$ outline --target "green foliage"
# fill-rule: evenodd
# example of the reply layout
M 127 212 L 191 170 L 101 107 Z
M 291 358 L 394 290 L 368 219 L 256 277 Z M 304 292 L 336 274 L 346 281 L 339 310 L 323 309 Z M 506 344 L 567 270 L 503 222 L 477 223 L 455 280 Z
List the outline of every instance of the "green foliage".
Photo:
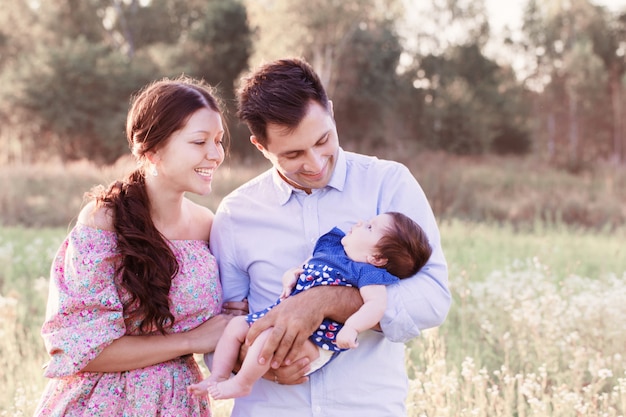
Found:
M 346 40 L 348 47 L 337 57 L 337 66 L 343 69 L 336 78 L 336 87 L 333 97 L 335 118 L 341 133 L 343 143 L 357 143 L 361 146 L 373 149 L 390 145 L 395 139 L 387 134 L 389 121 L 393 119 L 393 100 L 396 91 L 395 72 L 400 57 L 401 49 L 397 35 L 390 29 L 388 22 L 377 25 L 371 24 L 364 28 L 359 28 Z M 359 126 L 359 129 L 351 129 L 352 126 Z
M 251 51 L 251 32 L 247 25 L 247 16 L 245 8 L 239 1 L 232 1 L 214 0 L 207 2 L 201 18 L 193 25 L 189 34 L 189 41 L 183 45 L 184 53 L 193 65 L 191 73 L 204 78 L 213 85 L 222 86 L 230 96 L 235 79 L 247 66 L 247 61 Z
M 55 154 L 66 160 L 87 158 L 102 163 L 112 163 L 127 149 L 124 133 L 125 120 L 130 95 L 152 76 L 153 70 L 142 72 L 122 54 L 101 44 L 94 44 L 81 36 L 75 39 L 66 38 L 58 48 L 52 49 L 41 47 L 21 61 L 13 75 L 13 87 L 17 92 L 13 99 L 20 112 L 21 121 L 35 125 L 42 134 L 34 139 L 36 148 Z
M 0 105 L 0 118 L 5 120 L 3 131 L 20 138 L 21 154 L 28 154 L 31 161 L 57 156 L 66 161 L 86 158 L 99 163 L 112 163 L 128 149 L 123 133 L 130 95 L 150 81 L 166 76 L 175 77 L 182 73 L 204 79 L 217 86 L 228 105 L 232 107 L 234 80 L 246 66 L 251 44 L 245 9 L 238 0 L 218 1 L 157 0 L 146 4 L 137 0 L 126 2 L 59 0 L 44 2 L 34 10 L 20 1 L 21 9 L 14 5 L 15 14 L 30 12 L 35 16 L 30 45 L 0 67 L 0 96 L 4 105 Z M 6 40 L 0 50 L 10 51 L 25 43 L 2 32 L 0 38 Z
M 613 411 L 624 397 L 624 364 L 621 355 L 625 336 L 619 325 L 626 317 L 623 301 L 626 259 L 620 233 L 585 232 L 564 228 L 548 228 L 530 233 L 517 231 L 514 227 L 453 221 L 440 224 L 443 245 L 450 268 L 450 287 L 455 299 L 449 316 L 442 327 L 424 332 L 423 336 L 407 343 L 407 367 L 410 377 L 408 415 L 458 416 L 511 417 L 515 410 L 526 410 L 528 415 L 551 417 L 571 416 L 575 407 Z M 0 364 L 6 372 L 0 373 L 0 380 L 5 388 L 0 395 L 0 413 L 11 416 L 32 415 L 45 383 L 40 367 L 47 359 L 39 331 L 44 316 L 49 268 L 56 250 L 67 232 L 66 228 L 53 229 L 7 228 L 0 228 L 0 314 Z M 212 402 L 214 416 L 229 416 L 232 402 Z M 549 410 L 530 412 L 538 404 L 549 404 Z M 618 395 L 601 396 L 612 391 Z
M 427 130 L 421 138 L 432 148 L 445 150 L 459 154 L 482 154 L 491 152 L 524 154 L 530 150 L 529 132 L 527 123 L 528 108 L 524 101 L 523 90 L 515 85 L 513 74 L 484 56 L 478 44 L 468 44 L 450 48 L 444 55 L 431 55 L 424 57 L 413 71 L 421 75 L 421 82 L 427 102 L 424 108 L 422 125 Z
M 428 148 L 466 155 L 535 153 L 575 173 L 587 169 L 599 159 L 626 160 L 626 133 L 622 119 L 626 64 L 623 52 L 626 19 L 583 0 L 568 3 L 528 1 L 521 35 L 502 43 L 499 59 L 485 55 L 498 39 L 490 33 L 484 1 L 449 1 L 403 2 L 399 0 L 275 0 L 267 2 L 248 0 L 50 0 L 44 1 L 16 0 L 6 3 L 0 21 L 0 160 L 36 161 L 52 155 L 67 161 L 84 157 L 100 162 L 112 162 L 127 149 L 121 134 L 129 94 L 150 80 L 186 73 L 215 85 L 227 104 L 233 141 L 232 152 L 244 158 L 257 151 L 249 144 L 247 129 L 235 120 L 234 87 L 246 66 L 286 55 L 306 57 L 318 71 L 333 100 L 343 142 L 371 153 L 384 149 Z M 420 21 L 404 21 L 403 7 L 426 7 Z
M 91 43 L 99 43 L 105 39 L 106 33 L 102 17 L 109 2 L 105 0 L 48 0 L 40 2 L 37 8 L 37 21 L 41 28 L 41 38 L 34 37 L 33 40 L 50 47 L 54 47 L 65 40 L 82 37 Z

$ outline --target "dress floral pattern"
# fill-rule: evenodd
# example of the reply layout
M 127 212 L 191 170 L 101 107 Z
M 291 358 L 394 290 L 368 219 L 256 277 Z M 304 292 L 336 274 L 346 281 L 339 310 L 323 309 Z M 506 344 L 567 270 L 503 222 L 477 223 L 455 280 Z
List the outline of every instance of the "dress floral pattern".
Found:
M 125 326 L 122 305 L 129 295 L 121 286 L 115 271 L 120 259 L 116 249 L 116 233 L 77 224 L 63 242 L 53 262 L 51 273 L 50 291 L 46 317 L 42 332 L 46 348 L 52 357 L 43 374 L 50 379 L 36 412 L 35 416 L 142 416 L 210 416 L 208 400 L 198 399 L 187 393 L 187 386 L 202 380 L 201 372 L 193 356 L 189 355 L 145 368 L 115 373 L 79 372 L 83 367 L 116 339 L 122 336 L 139 334 L 137 326 Z M 176 333 L 191 330 L 221 311 L 222 294 L 216 262 L 208 247 L 208 242 L 196 240 L 174 240 L 169 243 L 179 262 L 179 272 L 172 282 L 170 293 L 170 304 L 176 322 L 169 332 Z

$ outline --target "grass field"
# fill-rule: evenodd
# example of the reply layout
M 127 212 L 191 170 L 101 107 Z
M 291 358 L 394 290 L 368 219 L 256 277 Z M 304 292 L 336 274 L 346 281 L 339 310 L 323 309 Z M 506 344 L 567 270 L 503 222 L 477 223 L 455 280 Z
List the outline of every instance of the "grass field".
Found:
M 537 161 L 509 158 L 454 158 L 441 154 L 421 154 L 404 160 L 421 183 L 440 222 L 444 250 L 450 266 L 450 287 L 455 301 L 445 324 L 406 344 L 411 389 L 407 402 L 410 417 L 488 416 L 493 417 L 559 416 L 626 417 L 626 232 L 626 171 L 623 167 L 601 166 L 577 176 L 554 170 Z M 82 204 L 82 193 L 96 183 L 108 183 L 134 165 L 126 159 L 110 167 L 97 167 L 87 162 L 62 165 L 0 167 L 0 342 L 0 417 L 31 416 L 45 383 L 41 367 L 47 359 L 39 332 L 44 316 L 51 259 Z M 218 171 L 213 192 L 208 198 L 194 199 L 214 209 L 221 198 L 239 184 L 267 167 L 256 163 L 228 163 Z M 232 402 L 220 401 L 213 404 L 215 417 L 228 417 Z
M 546 228 L 532 232 L 517 231 L 512 227 L 449 221 L 441 224 L 443 242 L 451 269 L 451 287 L 455 301 L 449 317 L 444 325 L 407 344 L 407 365 L 411 379 L 411 389 L 407 404 L 411 416 L 623 416 L 626 412 L 626 361 L 624 357 L 626 312 L 626 256 L 621 233 L 583 232 L 566 228 Z M 48 272 L 52 256 L 65 234 L 65 229 L 1 228 L 0 233 L 0 313 L 3 318 L 0 328 L 0 383 L 5 387 L 0 395 L 0 416 L 31 416 L 45 382 L 40 366 L 47 360 L 38 332 L 44 315 Z M 215 416 L 227 416 L 231 402 L 221 401 L 214 404 Z

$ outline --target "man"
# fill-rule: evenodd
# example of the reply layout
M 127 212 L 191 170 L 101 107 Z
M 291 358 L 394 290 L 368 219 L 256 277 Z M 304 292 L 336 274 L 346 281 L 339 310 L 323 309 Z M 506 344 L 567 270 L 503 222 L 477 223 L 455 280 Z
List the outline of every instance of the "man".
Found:
M 249 340 L 253 340 L 262 330 L 272 327 L 272 332 L 259 358 L 260 362 L 271 360 L 272 368 L 254 387 L 250 395 L 236 400 L 232 416 L 278 417 L 309 416 L 397 417 L 406 415 L 407 382 L 403 343 L 418 335 L 421 330 L 440 325 L 446 317 L 450 304 L 446 264 L 434 215 L 420 186 L 404 164 L 343 151 L 340 147 L 331 104 L 317 75 L 305 61 L 286 58 L 261 67 L 244 80 L 238 95 L 240 117 L 251 130 L 251 142 L 272 164 L 272 168 L 235 190 L 222 201 L 214 219 L 210 245 L 219 263 L 225 301 L 248 299 L 251 311 L 258 311 L 273 303 L 280 293 L 282 273 L 306 260 L 319 236 L 336 226 L 344 230 L 357 221 L 390 211 L 400 211 L 419 223 L 428 235 L 433 252 L 429 261 L 415 276 L 388 287 L 388 306 L 379 327 L 359 334 L 359 347 L 342 353 L 318 370 L 305 377 L 318 352 L 302 352 L 302 345 L 326 317 L 341 322 L 358 309 L 362 302 L 357 289 L 346 287 L 317 287 L 286 299 L 250 329 Z

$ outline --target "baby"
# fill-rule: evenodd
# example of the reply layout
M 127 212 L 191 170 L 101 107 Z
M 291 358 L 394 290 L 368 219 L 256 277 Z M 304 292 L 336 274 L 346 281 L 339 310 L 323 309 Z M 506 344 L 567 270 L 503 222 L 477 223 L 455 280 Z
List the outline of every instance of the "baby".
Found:
M 375 326 L 383 316 L 388 301 L 385 286 L 415 275 L 429 259 L 431 250 L 426 234 L 416 222 L 401 213 L 389 212 L 374 217 L 368 221 L 355 224 L 347 234 L 336 227 L 318 239 L 312 257 L 302 267 L 289 270 L 283 275 L 283 289 L 279 300 L 263 311 L 233 318 L 228 324 L 216 347 L 211 374 L 205 381 L 188 386 L 189 392 L 197 396 L 209 394 L 216 399 L 234 398 L 248 395 L 254 383 L 268 371 L 271 360 L 262 366 L 256 359 L 269 333 L 269 329 L 263 332 L 250 347 L 238 373 L 231 378 L 231 374 L 238 358 L 240 347 L 245 341 L 249 327 L 257 319 L 263 316 L 284 298 L 318 285 L 334 285 L 355 286 L 359 289 L 363 302 L 362 307 L 341 324 L 325 320 L 317 331 L 310 337 L 310 341 L 326 352 L 336 352 L 358 346 L 357 334 Z M 313 363 L 311 373 L 317 369 Z

